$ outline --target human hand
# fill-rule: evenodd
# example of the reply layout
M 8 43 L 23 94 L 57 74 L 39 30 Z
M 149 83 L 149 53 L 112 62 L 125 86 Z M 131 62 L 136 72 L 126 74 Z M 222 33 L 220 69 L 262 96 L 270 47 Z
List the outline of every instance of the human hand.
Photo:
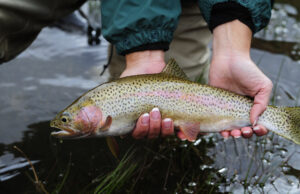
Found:
M 161 114 L 158 108 L 153 108 L 150 113 L 146 113 L 139 117 L 138 122 L 137 120 L 136 126 L 132 134 L 133 138 L 139 139 L 143 138 L 147 136 L 150 139 L 156 138 L 161 134 L 162 138 L 163 137 L 175 134 L 174 133 L 174 124 L 172 119 L 168 118 L 166 118 L 162 120 L 161 115 Z M 178 138 L 182 140 L 186 140 L 187 139 L 183 133 L 184 132 L 178 131 L 177 134 Z
M 241 56 L 237 56 L 232 58 L 224 57 L 219 56 L 219 57 L 213 59 L 210 69 L 210 78 L 209 84 L 213 86 L 225 89 L 242 95 L 246 95 L 254 98 L 254 104 L 250 112 L 250 120 L 253 125 L 255 125 L 260 114 L 266 109 L 272 89 L 272 83 L 269 78 L 266 77 L 249 58 L 245 58 Z M 245 137 L 251 137 L 253 133 L 252 129 L 250 127 L 246 127 L 239 130 L 236 129 L 231 131 L 232 132 L 225 131 L 221 133 L 224 137 L 228 137 L 230 132 L 231 135 L 237 137 L 242 135 Z M 254 131 L 258 136 L 265 135 L 267 132 L 266 128 L 260 125 L 253 127 Z
M 127 55 L 126 56 L 126 68 L 120 77 L 124 77 L 133 75 L 144 74 L 151 74 L 160 73 L 166 65 L 164 59 L 164 51 L 144 51 L 142 52 L 137 52 Z M 160 112 L 158 108 L 154 108 L 150 113 L 146 113 L 140 116 L 133 131 L 132 136 L 137 139 L 143 138 L 147 136 L 150 139 L 158 137 L 159 135 L 166 136 L 174 134 L 174 126 L 173 122 L 170 118 L 166 118 L 162 120 Z M 186 139 L 182 132 L 177 133 L 177 135 L 180 139 Z
M 151 74 L 160 73 L 166 65 L 164 59 L 164 51 L 143 51 L 141 52 L 135 52 L 131 54 L 126 55 L 126 68 L 120 77 L 124 77 L 133 75 L 144 74 Z M 161 134 L 162 136 L 166 136 L 174 134 L 174 125 L 172 119 L 168 118 L 162 120 L 160 112 L 158 108 L 154 108 L 150 113 L 146 113 L 140 116 L 133 131 L 132 136 L 137 139 L 143 138 L 147 136 L 149 139 L 156 138 Z M 187 139 L 182 132 L 178 132 L 177 135 L 180 139 Z
M 237 137 L 242 135 L 245 137 L 251 137 L 254 131 L 258 136 L 265 135 L 268 131 L 264 126 L 256 125 L 259 115 L 263 113 L 268 104 L 272 89 L 272 83 L 269 78 L 263 74 L 250 58 L 250 47 L 252 34 L 249 28 L 237 20 L 221 25 L 214 29 L 213 54 L 210 70 L 209 79 L 209 84 L 213 86 L 221 88 L 243 95 L 254 97 L 254 104 L 250 112 L 250 121 L 254 128 L 248 127 L 242 128 L 241 130 L 237 129 L 221 132 L 222 136 L 227 137 L 230 135 Z

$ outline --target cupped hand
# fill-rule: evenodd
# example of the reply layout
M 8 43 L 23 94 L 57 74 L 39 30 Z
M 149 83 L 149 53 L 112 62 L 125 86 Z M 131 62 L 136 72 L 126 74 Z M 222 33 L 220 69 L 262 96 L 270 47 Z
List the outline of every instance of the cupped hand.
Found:
M 151 74 L 160 73 L 166 65 L 164 59 L 164 51 L 145 51 L 141 52 L 137 52 L 126 55 L 126 68 L 120 77 L 123 77 L 141 74 Z M 137 139 L 148 137 L 149 139 L 156 138 L 161 135 L 162 136 L 168 136 L 174 134 L 174 127 L 173 120 L 169 118 L 162 119 L 161 114 L 158 108 L 153 108 L 150 113 L 145 113 L 140 116 L 133 131 L 132 136 Z M 185 140 L 186 138 L 184 134 L 180 131 L 176 134 L 180 139 Z
M 161 133 L 161 136 L 166 136 L 174 134 L 174 127 L 173 122 L 170 118 L 166 118 L 162 120 L 160 112 L 158 108 L 153 108 L 149 115 L 149 113 L 147 113 L 143 114 L 138 120 L 136 124 L 136 127 L 132 134 L 133 136 L 134 137 L 138 139 L 143 138 L 147 136 L 150 139 L 157 138 Z
M 264 75 L 262 71 L 257 67 L 250 57 L 250 52 L 252 36 L 252 32 L 249 27 L 238 20 L 236 20 L 217 26 L 213 31 L 213 53 L 209 76 L 209 84 L 213 86 L 221 88 L 243 95 L 249 96 L 254 98 L 254 104 L 250 112 L 250 122 L 252 123 L 253 129 L 250 127 L 246 127 L 239 130 L 224 131 L 220 133 L 225 137 L 231 136 L 238 137 L 242 135 L 245 137 L 251 137 L 254 131 L 258 136 L 264 135 L 268 132 L 265 127 L 257 124 L 258 117 L 264 112 L 268 104 L 272 89 L 272 83 L 268 77 Z
M 250 121 L 253 125 L 253 129 L 250 127 L 246 127 L 239 130 L 238 129 L 229 131 L 225 131 L 221 132 L 222 136 L 227 137 L 231 135 L 235 137 L 238 137 L 242 135 L 245 137 L 251 137 L 253 134 L 253 130 L 256 135 L 261 136 L 267 134 L 267 130 L 264 126 L 256 125 L 258 118 L 265 110 L 268 104 L 272 89 L 272 83 L 269 78 L 265 76 L 249 57 L 241 55 L 231 56 L 226 55 L 224 56 L 220 55 L 213 58 L 210 68 L 209 83 L 210 85 L 221 88 L 243 95 L 249 96 L 254 98 L 254 103 L 252 108 L 250 112 Z

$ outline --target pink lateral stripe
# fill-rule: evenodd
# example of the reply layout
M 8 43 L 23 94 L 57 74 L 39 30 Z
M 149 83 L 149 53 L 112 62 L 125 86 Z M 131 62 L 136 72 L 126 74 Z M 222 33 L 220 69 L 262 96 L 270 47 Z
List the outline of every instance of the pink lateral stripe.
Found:
M 182 100 L 206 106 L 211 106 L 218 107 L 223 109 L 227 109 L 229 110 L 234 108 L 234 105 L 231 103 L 229 103 L 222 99 L 210 96 L 199 95 L 191 94 L 187 94 L 179 91 L 173 92 L 158 90 L 157 91 L 145 92 L 132 93 L 129 95 L 122 96 L 125 98 L 132 97 L 132 96 L 141 97 L 149 97 L 153 96 L 166 98 L 169 99 Z

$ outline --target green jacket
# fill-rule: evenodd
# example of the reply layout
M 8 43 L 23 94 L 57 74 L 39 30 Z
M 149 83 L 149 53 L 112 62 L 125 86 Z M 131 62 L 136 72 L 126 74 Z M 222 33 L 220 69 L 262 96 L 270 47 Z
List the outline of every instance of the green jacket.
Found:
M 119 54 L 126 54 L 134 51 L 159 49 L 167 50 L 177 25 L 179 16 L 181 12 L 181 0 L 102 0 L 102 32 L 104 37 L 110 42 L 115 45 Z M 206 20 L 211 30 L 218 25 L 235 19 L 239 19 L 250 27 L 254 33 L 266 26 L 269 21 L 271 14 L 271 10 L 272 4 L 271 0 L 198 0 L 198 4 L 205 20 Z

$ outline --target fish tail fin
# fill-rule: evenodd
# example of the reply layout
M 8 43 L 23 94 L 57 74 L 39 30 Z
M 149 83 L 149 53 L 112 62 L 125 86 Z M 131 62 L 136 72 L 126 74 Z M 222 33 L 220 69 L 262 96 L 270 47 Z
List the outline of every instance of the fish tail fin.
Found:
M 272 107 L 271 114 L 269 118 L 274 118 L 268 122 L 272 127 L 265 126 L 268 128 L 273 131 L 279 135 L 291 140 L 297 144 L 300 144 L 300 107 Z
M 291 136 L 293 136 L 293 141 L 298 144 L 300 144 L 300 107 L 286 107 L 284 108 L 287 113 L 287 119 L 289 122 L 291 127 L 290 128 L 291 132 Z

